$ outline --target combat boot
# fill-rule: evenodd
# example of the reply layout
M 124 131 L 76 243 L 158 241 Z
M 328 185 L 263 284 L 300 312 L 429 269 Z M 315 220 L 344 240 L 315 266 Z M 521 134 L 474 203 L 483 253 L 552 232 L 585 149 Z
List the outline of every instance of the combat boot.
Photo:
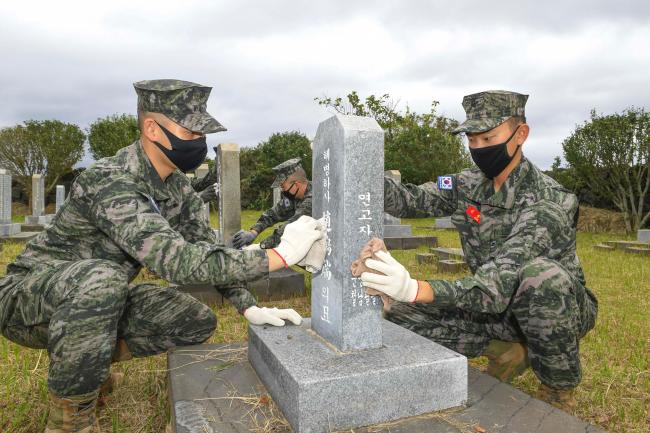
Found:
M 78 396 L 68 397 L 58 397 L 50 391 L 49 396 L 49 414 L 45 433 L 101 433 L 96 416 L 96 408 L 98 391 Z
M 575 388 L 561 389 L 553 388 L 543 384 L 540 384 L 539 388 L 535 395 L 535 397 L 546 402 L 559 409 L 570 413 L 574 411 L 577 405 L 575 397 Z
M 118 372 L 111 372 L 100 388 L 99 393 L 97 405 L 99 407 L 105 406 L 108 400 L 114 389 L 121 385 L 124 379 L 124 373 Z
M 520 343 L 514 342 L 508 342 L 497 340 L 491 340 L 483 355 L 487 357 L 489 361 L 487 371 L 488 374 L 504 382 L 510 382 L 515 378 L 523 373 L 530 365 L 526 346 Z

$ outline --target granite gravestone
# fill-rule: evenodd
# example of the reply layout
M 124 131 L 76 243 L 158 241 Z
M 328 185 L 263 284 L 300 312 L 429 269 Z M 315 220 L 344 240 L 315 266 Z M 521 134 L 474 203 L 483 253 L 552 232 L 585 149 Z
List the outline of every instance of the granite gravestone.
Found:
M 54 212 L 58 213 L 59 210 L 63 204 L 65 200 L 65 186 L 63 185 L 57 185 L 56 188 L 56 196 L 55 207 L 56 211 Z
M 11 175 L 6 169 L 0 169 L 0 236 L 11 236 L 20 232 L 21 230 L 20 224 L 16 223 L 12 223 L 12 186 Z
M 223 143 L 214 148 L 216 155 L 215 165 L 217 163 L 218 182 L 220 186 L 219 213 L 219 221 L 220 237 L 223 243 L 227 245 L 231 243 L 233 235 L 241 229 L 240 155 L 239 146 L 233 143 Z
M 643 243 L 650 243 L 650 229 L 642 229 L 637 231 L 637 241 Z
M 45 198 L 44 177 L 40 174 L 34 174 L 32 177 L 32 216 L 26 216 L 25 221 L 27 225 L 45 225 L 51 222 L 53 215 L 44 215 L 45 207 Z
M 336 115 L 320 124 L 314 141 L 313 154 L 314 195 L 313 217 L 323 217 L 328 230 L 327 257 L 322 271 L 312 277 L 312 318 L 304 320 L 301 326 L 249 326 L 248 357 L 255 370 L 296 433 L 322 433 L 378 423 L 461 405 L 467 399 L 467 367 L 466 358 L 381 318 L 381 300 L 366 294 L 359 280 L 352 277 L 349 266 L 358 255 L 362 246 L 372 237 L 382 235 L 383 207 L 383 174 L 376 166 L 383 166 L 383 132 L 375 120 L 363 117 Z
M 272 205 L 274 205 L 278 203 L 281 199 L 281 195 L 282 191 L 281 187 L 274 187 L 273 190 L 273 194 Z
M 208 164 L 202 164 L 196 169 L 195 174 L 198 179 L 202 178 L 208 175 L 209 171 L 209 167 Z M 204 203 L 204 214 L 207 221 L 208 225 L 210 225 L 210 203 Z M 212 188 L 211 184 L 208 188 Z
M 401 224 L 401 219 L 393 216 L 387 213 L 384 213 L 384 236 L 389 238 L 402 237 L 412 237 L 412 229 L 410 225 Z M 394 180 L 399 184 L 401 184 L 401 174 L 399 170 L 386 170 L 383 175 Z

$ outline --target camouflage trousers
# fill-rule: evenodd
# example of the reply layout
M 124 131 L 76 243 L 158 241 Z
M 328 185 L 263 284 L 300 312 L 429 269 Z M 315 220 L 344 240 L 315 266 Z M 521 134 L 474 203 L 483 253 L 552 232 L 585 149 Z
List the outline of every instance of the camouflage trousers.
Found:
M 20 345 L 39 349 L 47 348 L 50 359 L 48 383 L 50 390 L 60 396 L 67 397 L 90 393 L 98 389 L 109 374 L 111 361 L 118 339 L 124 339 L 133 356 L 142 357 L 157 354 L 176 346 L 202 343 L 211 336 L 216 326 L 216 317 L 211 309 L 190 296 L 171 287 L 166 288 L 150 284 L 130 285 L 122 268 L 110 261 L 91 259 L 72 262 L 60 262 L 56 266 L 46 265 L 19 278 L 15 274 L 9 277 L 12 281 L 11 295 L 2 297 L 0 310 L 8 311 L 0 327 L 4 336 Z
M 579 340 L 594 326 L 597 313 L 597 302 L 593 294 L 556 262 L 548 259 L 538 258 L 524 265 L 519 272 L 519 286 L 505 312 L 498 315 L 454 309 L 438 309 L 434 304 L 412 304 L 396 303 L 386 315 L 387 319 L 468 357 L 479 357 L 492 339 L 514 342 L 521 342 L 527 345 L 531 367 L 542 383 L 553 388 L 564 389 L 576 387 L 581 379 L 581 367 L 579 353 Z

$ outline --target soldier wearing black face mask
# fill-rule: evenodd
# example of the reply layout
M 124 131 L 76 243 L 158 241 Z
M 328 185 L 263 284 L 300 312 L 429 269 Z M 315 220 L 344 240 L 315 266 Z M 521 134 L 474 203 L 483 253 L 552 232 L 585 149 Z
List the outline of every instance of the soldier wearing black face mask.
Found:
M 311 216 L 312 196 L 311 182 L 307 178 L 306 174 L 300 163 L 300 158 L 294 158 L 286 161 L 273 168 L 276 175 L 272 188 L 278 187 L 282 188 L 282 195 L 280 199 L 274 206 L 263 213 L 255 224 L 248 230 L 241 230 L 233 236 L 233 246 L 240 248 L 250 245 L 261 232 L 279 222 L 286 222 L 274 230 L 273 234 L 262 241 L 259 245 L 262 249 L 274 248 L 279 242 L 286 225 L 296 220 L 303 215 Z
M 588 288 L 576 251 L 576 229 L 578 214 L 578 202 L 576 196 L 545 174 L 523 155 L 522 147 L 529 133 L 524 110 L 528 95 L 505 91 L 487 91 L 465 96 L 462 103 L 468 118 L 453 132 L 466 134 L 470 152 L 476 166 L 422 185 L 400 184 L 386 177 L 384 181 L 384 204 L 386 212 L 398 217 L 449 216 L 458 230 L 462 246 L 471 275 L 455 280 L 432 279 L 425 281 L 413 280 L 404 267 L 389 255 L 382 256 L 382 265 L 369 259 L 365 265 L 384 274 L 365 273 L 360 276 L 365 286 L 383 292 L 397 301 L 386 315 L 387 319 L 469 357 L 484 355 L 489 359 L 487 372 L 503 381 L 510 381 L 530 367 L 541 382 L 537 396 L 565 410 L 575 406 L 574 390 L 581 380 L 579 341 L 594 327 L 598 306 L 595 296 Z

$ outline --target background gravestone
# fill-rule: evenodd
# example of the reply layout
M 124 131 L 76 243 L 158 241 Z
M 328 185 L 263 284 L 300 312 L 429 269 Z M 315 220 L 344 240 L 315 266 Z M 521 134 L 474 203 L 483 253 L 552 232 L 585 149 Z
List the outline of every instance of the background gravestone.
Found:
M 281 191 L 282 193 L 281 187 L 274 187 L 273 190 L 273 199 L 272 206 L 278 203 L 281 199 Z
M 44 177 L 40 174 L 34 174 L 32 177 L 32 198 L 31 202 L 32 206 L 32 215 L 25 217 L 26 225 L 45 225 L 51 223 L 53 215 L 44 215 L 45 205 L 45 196 Z
M 196 178 L 200 179 L 201 178 L 205 177 L 208 173 L 209 172 L 209 168 L 208 164 L 201 164 L 195 171 Z M 209 203 L 204 203 L 204 211 L 205 217 L 208 223 L 209 226 L 210 224 L 210 203 L 208 202 Z M 211 184 L 208 188 L 212 188 Z
M 16 223 L 12 223 L 12 192 L 11 175 L 6 169 L 0 169 L 0 236 L 10 236 L 19 233 L 21 230 L 20 224 Z
M 56 192 L 55 211 L 57 214 L 59 210 L 63 204 L 65 200 L 65 186 L 63 185 L 57 185 L 56 188 Z
M 650 243 L 650 229 L 643 229 L 637 231 L 637 241 L 639 242 L 646 243 Z
M 319 124 L 313 147 L 313 168 L 314 186 L 313 217 L 324 217 L 328 231 L 327 254 L 323 269 L 312 277 L 312 318 L 304 320 L 300 326 L 249 326 L 248 360 L 296 433 L 323 433 L 354 428 L 461 405 L 467 398 L 467 358 L 381 318 L 381 300 L 366 294 L 359 279 L 352 278 L 349 265 L 357 258 L 362 246 L 373 236 L 381 237 L 383 217 L 383 172 L 376 167 L 383 167 L 383 131 L 373 118 L 337 115 Z
M 219 225 L 222 242 L 227 245 L 231 244 L 232 236 L 241 229 L 241 198 L 240 175 L 240 162 L 239 145 L 232 143 L 223 143 L 215 147 L 217 169 L 218 173 L 218 181 L 220 185 L 219 216 Z

